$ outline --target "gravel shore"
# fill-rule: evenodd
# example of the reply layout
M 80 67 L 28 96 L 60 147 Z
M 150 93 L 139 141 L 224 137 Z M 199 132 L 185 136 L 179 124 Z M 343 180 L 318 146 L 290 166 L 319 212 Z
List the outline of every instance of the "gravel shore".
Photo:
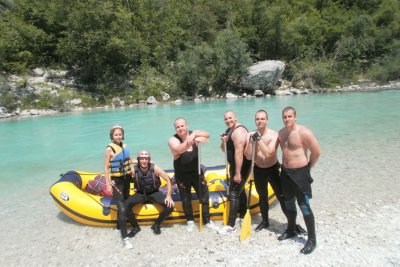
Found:
M 20 196 L 11 196 L 4 200 L 0 225 L 2 230 L 1 235 L 0 256 L 3 266 L 141 266 L 272 266 L 400 266 L 400 240 L 397 234 L 400 229 L 400 200 L 398 175 L 397 171 L 400 167 L 399 161 L 386 161 L 387 153 L 398 154 L 400 143 L 392 145 L 387 152 L 367 153 L 349 148 L 341 147 L 334 151 L 325 151 L 312 173 L 314 179 L 311 206 L 315 215 L 318 247 L 311 255 L 304 255 L 299 252 L 305 242 L 305 237 L 299 237 L 281 242 L 276 239 L 286 227 L 286 220 L 277 204 L 270 211 L 270 229 L 255 233 L 254 229 L 261 217 L 255 214 L 252 218 L 252 232 L 250 238 L 244 242 L 239 242 L 239 231 L 231 236 L 218 236 L 215 232 L 208 229 L 187 233 L 184 224 L 163 225 L 161 235 L 155 236 L 149 226 L 143 226 L 141 231 L 132 241 L 135 249 L 127 250 L 122 247 L 119 231 L 109 228 L 85 226 L 75 222 L 60 212 L 49 195 L 46 188 L 37 191 L 27 190 L 22 202 Z M 304 227 L 304 221 L 298 211 L 298 222 Z

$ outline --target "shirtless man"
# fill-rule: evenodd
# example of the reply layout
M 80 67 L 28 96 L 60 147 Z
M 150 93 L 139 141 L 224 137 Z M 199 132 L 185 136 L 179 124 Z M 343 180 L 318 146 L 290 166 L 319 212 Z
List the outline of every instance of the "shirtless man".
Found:
M 309 200 L 312 196 L 311 185 L 313 181 L 309 170 L 314 167 L 320 155 L 320 148 L 317 140 L 312 131 L 305 127 L 296 123 L 296 110 L 292 107 L 285 107 L 282 112 L 282 119 L 285 127 L 280 130 L 278 135 L 279 141 L 282 151 L 282 164 L 281 177 L 283 192 L 285 199 L 285 204 L 287 211 L 288 223 L 287 230 L 277 239 L 282 240 L 296 236 L 295 228 L 297 212 L 295 203 L 296 199 L 304 218 L 308 233 L 308 239 L 305 245 L 300 252 L 305 254 L 309 254 L 315 249 L 316 245 L 315 222 L 313 213 L 310 206 Z
M 280 178 L 280 164 L 277 158 L 278 136 L 277 132 L 267 127 L 268 123 L 268 113 L 264 110 L 258 110 L 255 114 L 255 123 L 257 127 L 257 131 L 248 133 L 248 138 L 249 142 L 245 151 L 245 155 L 247 159 L 251 159 L 252 153 L 253 142 L 257 142 L 254 164 L 254 179 L 256 190 L 259 196 L 259 204 L 262 217 L 262 221 L 255 229 L 256 232 L 269 228 L 269 223 L 268 214 L 269 210 L 268 195 L 268 182 L 269 182 L 280 204 L 282 210 L 286 217 L 286 209 L 282 193 L 282 188 Z M 296 227 L 296 232 L 301 233 L 306 233 L 298 224 Z

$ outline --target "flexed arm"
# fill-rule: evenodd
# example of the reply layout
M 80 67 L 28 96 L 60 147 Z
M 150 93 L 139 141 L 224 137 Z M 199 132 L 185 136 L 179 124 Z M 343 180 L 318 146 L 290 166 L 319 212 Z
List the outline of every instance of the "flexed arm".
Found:
M 234 144 L 235 150 L 235 156 L 234 154 L 235 160 L 235 170 L 234 181 L 238 183 L 240 183 L 242 178 L 241 175 L 241 169 L 243 164 L 243 160 L 244 152 L 247 142 L 247 131 L 243 128 L 241 127 L 236 129 L 233 133 L 231 138 L 232 138 Z
M 176 137 L 172 136 L 168 141 L 168 144 L 172 154 L 174 158 L 175 159 L 179 158 L 179 156 L 183 153 L 187 151 L 190 146 L 187 140 L 185 142 L 181 143 Z
M 250 160 L 252 156 L 252 149 L 254 140 L 253 142 L 252 137 L 253 132 L 249 132 L 247 135 L 246 139 L 250 141 L 247 142 L 246 148 L 245 146 L 244 154 L 247 159 Z
M 195 142 L 202 143 L 208 143 L 208 140 L 210 136 L 209 132 L 201 130 L 195 130 L 189 135 L 188 136 L 184 142 L 182 143 L 174 136 L 170 137 L 168 144 L 172 153 L 174 157 L 174 159 L 177 159 L 180 155 L 188 150 Z
M 210 136 L 209 132 L 201 130 L 194 130 L 189 136 L 190 139 L 193 139 L 193 142 L 196 143 L 208 143 Z
M 275 156 L 276 154 L 277 149 L 279 145 L 278 136 L 277 134 L 276 134 L 271 137 L 267 136 L 263 136 L 257 144 L 259 148 L 259 149 L 265 157 L 267 159 Z

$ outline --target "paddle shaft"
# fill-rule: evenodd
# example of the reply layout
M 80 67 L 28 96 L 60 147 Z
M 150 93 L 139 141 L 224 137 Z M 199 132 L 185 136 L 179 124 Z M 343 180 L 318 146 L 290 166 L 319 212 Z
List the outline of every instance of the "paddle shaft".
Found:
M 198 170 L 199 188 L 199 197 L 198 195 L 199 203 L 199 230 L 201 231 L 203 227 L 203 223 L 202 208 L 202 187 L 201 168 L 201 148 L 200 143 L 197 144 L 198 150 Z
M 247 201 L 247 209 L 250 209 L 251 197 L 251 193 L 252 187 L 254 176 L 254 162 L 255 158 L 256 142 L 253 141 L 252 150 L 251 168 L 250 171 L 249 176 L 250 174 L 250 186 Z
M 225 141 L 224 143 L 225 161 L 226 180 L 226 189 L 227 199 L 223 214 L 223 219 L 224 225 L 227 225 L 228 221 L 228 216 L 230 207 L 229 202 L 229 193 L 230 181 L 228 165 L 227 147 L 227 143 Z
M 251 232 L 251 217 L 250 212 L 251 194 L 254 172 L 253 174 L 253 170 L 255 154 L 256 143 L 254 141 L 253 143 L 253 147 L 251 165 L 250 174 L 249 172 L 250 178 L 250 186 L 249 191 L 247 197 L 247 210 L 246 214 L 242 223 L 241 235 L 240 236 L 240 241 L 244 241 L 245 240 L 250 236 Z
M 224 142 L 225 158 L 226 174 L 227 190 L 226 189 L 227 193 L 227 197 L 229 197 L 229 187 L 230 183 L 229 174 L 228 163 L 227 148 L 227 144 L 228 143 Z

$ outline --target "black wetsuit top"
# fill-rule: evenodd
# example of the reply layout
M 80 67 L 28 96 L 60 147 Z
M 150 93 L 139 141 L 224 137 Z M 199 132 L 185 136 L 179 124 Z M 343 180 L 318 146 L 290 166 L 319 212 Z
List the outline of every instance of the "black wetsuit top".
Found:
M 230 169 L 235 170 L 235 148 L 233 140 L 232 141 L 231 136 L 235 130 L 239 127 L 243 127 L 248 133 L 248 131 L 246 127 L 242 125 L 239 125 L 235 127 L 235 128 L 229 136 L 228 140 L 227 141 L 227 156 L 228 162 L 230 165 Z M 243 154 L 243 162 L 242 166 L 247 166 L 251 165 L 251 160 L 248 160 Z M 225 132 L 227 135 L 230 129 L 229 128 L 225 131 Z
M 186 151 L 179 156 L 179 158 L 175 159 L 173 163 L 175 173 L 181 173 L 196 172 L 197 174 L 198 168 L 198 148 L 196 144 L 192 144 L 192 151 Z M 173 136 L 175 137 L 181 142 L 179 143 L 183 143 L 183 140 L 176 134 Z M 189 130 L 189 134 L 193 133 Z
M 295 195 L 295 188 L 292 186 L 294 185 L 304 194 L 308 195 L 309 198 L 312 198 L 312 194 L 311 183 L 313 182 L 313 178 L 311 176 L 310 170 L 310 166 L 306 164 L 306 166 L 298 168 L 286 168 L 282 166 L 281 174 L 282 186 L 286 199 L 289 199 Z

